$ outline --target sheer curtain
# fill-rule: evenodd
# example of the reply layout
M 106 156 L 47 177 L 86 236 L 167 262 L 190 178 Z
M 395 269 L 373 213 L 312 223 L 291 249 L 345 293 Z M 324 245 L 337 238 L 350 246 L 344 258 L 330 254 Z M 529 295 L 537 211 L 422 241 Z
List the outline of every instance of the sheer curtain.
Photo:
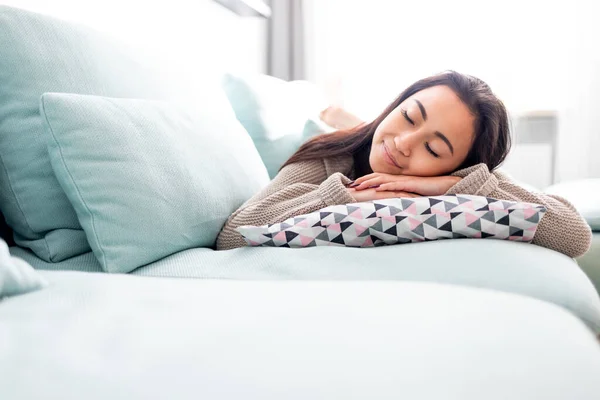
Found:
M 304 21 L 304 5 L 302 0 L 275 0 L 270 2 L 272 13 L 268 21 L 267 71 L 268 74 L 285 80 L 300 80 L 305 78 Z
M 489 2 L 470 0 L 393 1 L 379 0 L 305 0 L 307 16 L 307 78 L 322 86 L 329 94 L 331 100 L 368 119 L 374 117 L 404 88 L 417 79 L 448 69 L 475 75 L 486 81 L 503 100 L 513 115 L 541 111 L 552 111 L 558 115 L 557 181 L 600 175 L 600 157 L 593 156 L 600 143 L 600 37 L 600 29 L 594 20 L 598 6 L 593 0 L 552 1 L 532 0 Z

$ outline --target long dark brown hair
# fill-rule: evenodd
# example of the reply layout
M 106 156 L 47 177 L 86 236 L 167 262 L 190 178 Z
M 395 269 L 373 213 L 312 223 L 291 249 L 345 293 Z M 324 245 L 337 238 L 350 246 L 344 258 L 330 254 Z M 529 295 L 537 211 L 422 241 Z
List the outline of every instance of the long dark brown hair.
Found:
M 427 88 L 440 85 L 446 86 L 453 90 L 475 117 L 474 124 L 475 137 L 469 152 L 465 160 L 458 169 L 466 168 L 481 163 L 486 164 L 491 171 L 498 167 L 505 159 L 511 147 L 511 140 L 508 116 L 505 106 L 494 94 L 488 85 L 478 78 L 453 71 L 448 71 L 419 80 L 407 88 L 373 121 L 347 130 L 341 130 L 328 134 L 319 135 L 304 143 L 286 162 L 282 167 L 295 162 L 341 156 L 353 156 L 357 164 L 368 165 L 369 151 L 374 133 L 381 122 L 397 107 L 405 100 L 414 94 Z

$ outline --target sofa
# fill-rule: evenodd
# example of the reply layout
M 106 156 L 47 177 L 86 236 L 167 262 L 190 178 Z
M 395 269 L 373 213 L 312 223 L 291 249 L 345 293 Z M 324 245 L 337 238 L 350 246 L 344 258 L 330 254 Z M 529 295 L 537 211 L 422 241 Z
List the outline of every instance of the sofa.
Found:
M 151 61 L 87 28 L 31 12 L 1 6 L 0 17 L 0 208 L 6 223 L 7 254 L 1 258 L 17 272 L 0 281 L 24 289 L 6 292 L 0 301 L 0 395 L 1 399 L 210 398 L 300 398 L 595 399 L 600 392 L 600 348 L 596 337 L 600 332 L 600 299 L 589 278 L 571 257 L 530 244 L 496 240 L 469 239 L 434 241 L 373 248 L 315 247 L 300 249 L 249 247 L 226 251 L 214 251 L 216 235 L 229 214 L 266 183 L 281 160 L 272 156 L 279 143 L 289 152 L 309 136 L 327 129 L 306 115 L 275 138 L 283 123 L 264 123 L 277 114 L 278 101 L 263 102 L 248 111 L 249 100 L 231 87 L 232 78 L 188 76 L 185 71 L 161 71 Z M 243 87 L 260 100 L 260 90 L 241 78 Z M 274 96 L 284 102 L 285 90 L 276 89 Z

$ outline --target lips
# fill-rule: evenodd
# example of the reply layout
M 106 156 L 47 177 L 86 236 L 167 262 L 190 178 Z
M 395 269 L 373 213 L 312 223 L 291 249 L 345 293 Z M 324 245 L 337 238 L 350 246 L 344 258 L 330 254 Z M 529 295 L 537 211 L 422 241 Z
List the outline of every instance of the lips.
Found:
M 390 152 L 385 143 L 383 143 L 383 148 L 384 158 L 387 163 L 391 165 L 401 169 L 401 168 L 396 161 L 392 156 Z

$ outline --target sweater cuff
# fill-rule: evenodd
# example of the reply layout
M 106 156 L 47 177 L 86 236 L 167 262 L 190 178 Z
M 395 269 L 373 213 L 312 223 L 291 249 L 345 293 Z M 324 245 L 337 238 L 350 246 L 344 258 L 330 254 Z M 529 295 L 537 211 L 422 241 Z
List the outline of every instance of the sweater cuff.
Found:
M 333 174 L 320 184 L 318 189 L 322 201 L 328 206 L 353 203 L 357 201 L 349 194 L 345 185 L 352 181 L 341 173 L 338 172 Z
M 445 194 L 462 194 L 483 196 L 488 197 L 498 186 L 498 180 L 489 170 L 485 164 L 481 164 L 455 172 L 452 176 L 458 176 L 463 179 L 449 189 Z

